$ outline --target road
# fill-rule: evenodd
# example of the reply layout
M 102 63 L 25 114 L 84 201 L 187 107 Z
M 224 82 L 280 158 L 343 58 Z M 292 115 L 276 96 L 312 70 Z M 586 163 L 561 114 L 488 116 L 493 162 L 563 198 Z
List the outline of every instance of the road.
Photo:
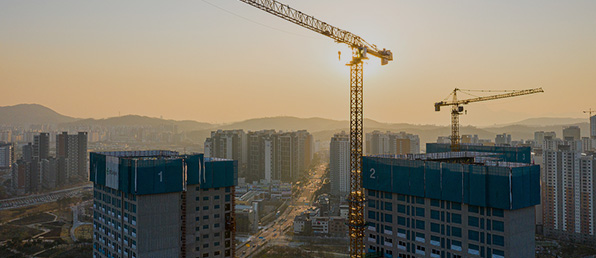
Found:
M 73 241 L 74 242 L 78 241 L 77 240 L 75 234 L 75 229 L 82 225 L 91 224 L 93 223 L 85 222 L 81 222 L 79 219 L 79 214 L 84 207 L 85 204 L 90 204 L 92 203 L 91 199 L 90 201 L 82 202 L 78 204 L 71 206 L 71 209 L 73 213 L 73 224 L 70 230 L 70 234 Z
M 320 164 L 310 175 L 310 179 L 302 189 L 300 194 L 296 199 L 299 201 L 294 201 L 293 205 L 289 205 L 285 211 L 272 222 L 264 227 L 258 232 L 252 236 L 242 245 L 237 247 L 236 254 L 237 257 L 250 257 L 266 246 L 271 245 L 288 245 L 290 239 L 286 236 L 285 232 L 289 230 L 293 231 L 293 221 L 296 216 L 311 207 L 310 205 L 313 201 L 315 192 L 322 186 L 323 182 L 322 178 L 327 164 Z
M 18 197 L 7 199 L 0 200 L 0 210 L 6 210 L 37 205 L 45 203 L 54 202 L 58 200 L 58 199 L 76 196 L 80 196 L 82 192 L 92 190 L 92 184 L 86 184 L 80 186 L 49 192 L 41 194 Z

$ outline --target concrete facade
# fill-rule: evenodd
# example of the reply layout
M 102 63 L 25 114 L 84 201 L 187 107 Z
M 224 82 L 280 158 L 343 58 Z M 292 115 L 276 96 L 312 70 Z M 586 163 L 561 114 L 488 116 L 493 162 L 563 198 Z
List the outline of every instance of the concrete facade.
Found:
M 330 147 L 330 163 L 329 161 L 330 174 L 331 194 L 338 196 L 345 197 L 349 194 L 350 188 L 350 150 L 349 135 L 344 132 L 335 135 L 331 138 Z
M 386 257 L 412 258 L 417 257 L 491 257 L 498 258 L 507 257 L 518 258 L 533 257 L 535 248 L 534 235 L 534 206 L 517 210 L 506 210 L 475 206 L 454 202 L 369 190 L 366 193 L 367 205 L 366 221 L 369 225 L 365 231 L 365 247 L 368 253 L 379 253 Z
M 196 155 L 180 156 L 174 152 L 160 151 L 92 153 L 93 164 L 91 173 L 94 184 L 93 245 L 93 257 L 126 258 L 149 257 L 153 258 L 180 257 L 233 257 L 234 246 L 234 190 L 237 173 L 236 163 L 230 160 L 203 160 L 202 154 Z

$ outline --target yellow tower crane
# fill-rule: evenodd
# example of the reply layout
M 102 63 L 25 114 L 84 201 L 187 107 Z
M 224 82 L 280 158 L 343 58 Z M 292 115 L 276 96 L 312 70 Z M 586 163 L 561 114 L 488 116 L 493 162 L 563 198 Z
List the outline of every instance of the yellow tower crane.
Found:
M 349 220 L 350 258 L 359 258 L 364 257 L 364 229 L 365 225 L 364 216 L 364 198 L 361 173 L 362 164 L 363 132 L 363 61 L 370 55 L 380 58 L 382 66 L 393 60 L 393 56 L 391 50 L 379 49 L 376 45 L 370 44 L 357 35 L 328 24 L 311 16 L 301 12 L 275 0 L 239 0 L 245 3 L 315 32 L 347 45 L 352 49 L 352 61 L 348 64 L 350 68 L 350 181 L 349 208 Z
M 506 98 L 525 95 L 544 92 L 542 88 L 529 89 L 525 90 L 497 91 L 487 90 L 464 90 L 455 88 L 450 94 L 447 98 L 452 97 L 451 101 L 446 100 L 435 103 L 435 111 L 439 111 L 442 106 L 452 106 L 451 115 L 451 151 L 460 151 L 459 121 L 459 116 L 464 110 L 463 106 L 470 103 L 491 100 Z M 458 100 L 457 95 L 458 91 L 465 92 L 477 91 L 482 92 L 508 92 L 506 93 L 489 96 L 472 98 L 470 99 Z

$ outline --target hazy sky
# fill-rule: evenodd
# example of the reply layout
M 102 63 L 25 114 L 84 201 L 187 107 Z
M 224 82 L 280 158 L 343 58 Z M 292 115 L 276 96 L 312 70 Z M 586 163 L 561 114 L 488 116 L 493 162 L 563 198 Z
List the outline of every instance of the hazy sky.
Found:
M 236 0 L 205 0 L 226 10 L 221 10 L 201 0 L 162 1 L 42 1 L 2 0 L 0 6 L 0 106 L 24 103 L 39 103 L 69 116 L 101 118 L 129 114 L 214 122 L 231 122 L 250 118 L 282 115 L 348 119 L 349 68 L 337 59 L 339 50 L 348 55 L 347 47 Z M 396 61 L 382 68 L 377 59 L 371 58 L 365 68 L 365 117 L 385 122 L 403 122 L 425 124 L 449 124 L 449 111 L 434 112 L 433 103 L 444 99 L 453 88 L 476 89 L 519 89 L 543 87 L 546 93 L 468 105 L 468 115 L 461 118 L 462 124 L 481 125 L 511 122 L 530 117 L 551 116 L 583 117 L 581 111 L 596 106 L 596 1 L 414 1 L 284 0 L 287 4 L 328 23 L 359 35 L 369 42 L 393 51 Z

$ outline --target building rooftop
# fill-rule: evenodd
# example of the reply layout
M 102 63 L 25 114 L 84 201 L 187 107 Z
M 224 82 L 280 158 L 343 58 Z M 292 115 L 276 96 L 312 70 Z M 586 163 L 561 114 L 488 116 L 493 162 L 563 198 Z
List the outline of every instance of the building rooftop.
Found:
M 463 151 L 465 152 L 451 152 L 420 154 L 367 156 L 363 157 L 363 187 L 366 189 L 434 199 L 464 203 L 478 206 L 512 210 L 532 206 L 540 203 L 540 166 L 531 164 L 503 161 L 503 156 L 496 153 Z
M 146 194 L 154 194 L 178 192 L 183 191 L 187 185 L 195 185 L 203 189 L 233 186 L 237 185 L 237 161 L 222 159 L 204 158 L 203 154 L 181 155 L 177 152 L 161 150 L 150 150 L 146 151 L 129 151 L 95 152 L 90 153 L 90 180 L 97 184 L 128 193 L 141 195 Z

